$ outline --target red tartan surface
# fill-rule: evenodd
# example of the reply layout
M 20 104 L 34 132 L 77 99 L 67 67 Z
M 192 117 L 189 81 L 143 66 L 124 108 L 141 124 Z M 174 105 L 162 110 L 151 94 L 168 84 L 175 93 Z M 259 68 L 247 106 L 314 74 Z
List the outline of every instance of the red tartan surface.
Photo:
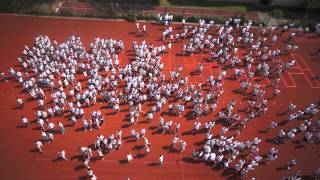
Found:
M 85 116 L 89 116 L 89 111 L 101 109 L 106 121 L 100 130 L 95 129 L 91 132 L 76 131 L 83 125 L 79 123 L 77 127 L 67 127 L 64 135 L 56 135 L 53 143 L 44 145 L 44 152 L 41 154 L 33 152 L 35 141 L 40 138 L 41 132 L 34 123 L 28 128 L 16 128 L 20 121 L 21 116 L 27 116 L 31 121 L 35 119 L 34 111 L 37 106 L 37 101 L 26 101 L 29 97 L 21 93 L 21 89 L 16 82 L 9 81 L 8 83 L 0 82 L 0 124 L 0 173 L 1 179 L 77 179 L 86 175 L 85 169 L 79 169 L 80 161 L 70 158 L 78 153 L 80 147 L 91 145 L 99 134 L 107 135 L 114 132 L 121 127 L 123 131 L 123 137 L 129 136 L 131 127 L 126 127 L 127 121 L 123 119 L 128 112 L 128 106 L 121 106 L 118 114 L 112 115 L 110 110 L 101 107 L 106 105 L 98 103 L 95 107 L 85 108 Z M 247 125 L 240 135 L 239 140 L 250 140 L 258 136 L 263 140 L 259 146 L 261 154 L 266 154 L 271 147 L 277 147 L 279 151 L 279 158 L 268 165 L 261 165 L 254 171 L 249 173 L 247 178 L 254 177 L 261 179 L 278 179 L 283 176 L 292 175 L 295 171 L 300 170 L 305 174 L 311 174 L 319 165 L 320 156 L 319 145 L 301 143 L 303 147 L 299 146 L 291 141 L 286 144 L 276 145 L 268 141 L 276 136 L 277 132 L 282 128 L 287 130 L 299 124 L 299 121 L 289 125 L 281 126 L 266 133 L 260 131 L 268 128 L 271 121 L 281 122 L 287 118 L 289 114 L 280 114 L 286 110 L 289 102 L 297 103 L 297 109 L 304 109 L 308 104 L 320 101 L 320 82 L 313 77 L 320 74 L 320 57 L 312 54 L 319 48 L 320 40 L 310 33 L 296 39 L 299 48 L 292 56 L 298 61 L 297 66 L 284 75 L 281 85 L 281 96 L 269 100 L 268 104 L 269 110 L 262 118 L 256 118 Z M 105 160 L 91 162 L 91 166 L 99 179 L 124 179 L 129 176 L 133 180 L 156 179 L 184 179 L 188 180 L 197 179 L 227 179 L 231 177 L 220 170 L 214 170 L 203 163 L 190 162 L 192 150 L 197 147 L 196 143 L 205 139 L 205 134 L 189 135 L 182 134 L 191 130 L 195 120 L 189 120 L 184 117 L 172 116 L 163 116 L 166 120 L 170 119 L 181 123 L 180 138 L 187 141 L 187 150 L 181 153 L 169 152 L 166 148 L 171 142 L 173 135 L 165 135 L 157 133 L 154 127 L 158 125 L 160 113 L 156 113 L 154 120 L 150 123 L 139 123 L 133 127 L 138 130 L 143 127 L 147 129 L 147 136 L 152 145 L 150 154 L 144 157 L 134 159 L 132 163 L 124 164 L 119 162 L 125 159 L 128 152 L 132 153 L 134 157 L 141 153 L 134 146 L 143 145 L 143 141 L 133 142 L 123 139 L 123 147 L 119 150 L 105 155 Z M 16 59 L 23 50 L 24 45 L 32 45 L 34 37 L 40 34 L 48 35 L 51 40 L 56 39 L 58 43 L 62 42 L 72 34 L 79 35 L 86 49 L 88 49 L 88 44 L 96 37 L 123 39 L 126 48 L 120 55 L 120 66 L 126 65 L 132 51 L 131 41 L 136 39 L 139 43 L 143 40 L 158 45 L 163 43 L 159 40 L 164 27 L 159 25 L 147 23 L 148 35 L 138 38 L 135 33 L 135 23 L 120 21 L 96 20 L 18 16 L 1 14 L 0 19 L 0 48 L 1 52 L 0 67 L 1 72 L 6 71 L 9 66 L 17 68 L 18 63 Z M 219 66 L 215 62 L 209 63 L 205 61 L 203 75 L 189 75 L 192 71 L 196 70 L 197 64 L 207 58 L 208 54 L 198 54 L 188 57 L 175 55 L 181 52 L 182 43 L 174 44 L 173 49 L 162 57 L 162 61 L 165 65 L 164 72 L 168 78 L 170 71 L 179 66 L 183 66 L 182 76 L 189 76 L 190 82 L 205 82 L 208 75 L 212 73 L 216 75 L 220 72 Z M 237 100 L 236 110 L 240 110 L 248 106 L 244 96 L 232 91 L 239 88 L 239 81 L 230 80 L 227 78 L 223 83 L 224 94 L 221 98 L 217 111 L 199 119 L 203 123 L 207 121 L 217 119 L 216 115 L 219 110 L 226 107 L 227 103 L 233 99 Z M 278 170 L 290 160 L 296 157 L 300 163 L 291 170 Z M 54 161 L 57 157 L 57 153 L 62 149 L 66 150 L 68 161 Z M 22 111 L 16 108 L 16 96 L 25 99 L 25 107 Z M 267 97 L 271 96 L 273 88 L 268 86 L 270 82 L 262 79 L 261 83 L 267 91 Z M 159 154 L 164 154 L 164 166 L 154 166 L 158 160 Z M 61 121 L 65 124 L 70 124 L 65 118 L 53 118 L 53 122 Z M 216 135 L 222 124 L 217 124 L 213 131 Z M 142 108 L 147 111 L 152 107 L 148 104 Z M 290 57 L 283 55 L 282 60 L 287 62 Z M 285 40 L 288 34 L 284 34 L 281 40 Z M 295 140 L 302 140 L 301 134 Z M 231 72 L 226 77 L 230 77 Z M 169 102 L 173 103 L 171 98 Z

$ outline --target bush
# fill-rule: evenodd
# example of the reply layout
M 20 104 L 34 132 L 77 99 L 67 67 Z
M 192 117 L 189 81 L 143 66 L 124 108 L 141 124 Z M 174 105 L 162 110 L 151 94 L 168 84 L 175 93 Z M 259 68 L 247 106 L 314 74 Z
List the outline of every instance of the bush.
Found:
M 159 0 L 77 0 L 81 2 L 85 2 L 102 3 L 113 3 L 117 2 L 118 3 L 130 4 L 134 4 L 151 5 L 159 5 Z
M 198 22 L 199 18 L 195 16 L 191 16 L 187 18 L 186 21 L 189 22 Z
M 201 19 L 205 20 L 206 23 L 210 22 L 213 18 L 208 16 L 204 17 Z
M 280 9 L 273 9 L 270 13 L 271 16 L 275 18 L 282 18 L 284 14 L 284 12 Z
M 138 18 L 138 13 L 136 11 L 132 10 L 130 10 L 126 16 L 126 18 L 124 18 L 130 22 L 133 22 L 137 20 Z
M 320 9 L 320 0 L 302 0 L 301 3 L 302 7 L 309 9 Z
M 147 20 L 146 16 L 144 16 L 141 14 L 137 14 L 137 19 L 140 20 Z
M 154 14 L 150 14 L 146 16 L 143 18 L 149 21 L 156 21 L 157 19 L 157 18 Z
M 240 17 L 241 20 L 240 25 L 243 25 L 246 20 L 246 18 L 244 14 L 243 13 Z
M 173 17 L 173 21 L 178 22 L 182 22 L 183 16 L 177 15 Z
M 0 10 L 1 12 L 12 13 L 31 13 L 35 10 L 33 8 L 34 6 L 38 6 L 38 10 L 43 8 L 46 9 L 47 9 L 47 7 L 39 7 L 45 5 L 46 6 L 46 4 L 50 4 L 50 6 L 53 2 L 53 0 L 0 0 Z
M 221 18 L 220 16 L 216 16 L 214 17 L 213 18 L 213 19 L 216 25 L 217 24 L 224 24 L 224 22 Z
M 257 27 L 261 25 L 263 26 L 261 27 L 266 27 L 267 25 L 265 22 L 261 21 L 252 21 L 252 26 L 257 26 Z
M 51 4 L 47 3 L 44 3 L 40 4 L 34 5 L 32 12 L 33 14 L 40 15 L 49 15 L 53 14 L 53 11 L 51 7 Z

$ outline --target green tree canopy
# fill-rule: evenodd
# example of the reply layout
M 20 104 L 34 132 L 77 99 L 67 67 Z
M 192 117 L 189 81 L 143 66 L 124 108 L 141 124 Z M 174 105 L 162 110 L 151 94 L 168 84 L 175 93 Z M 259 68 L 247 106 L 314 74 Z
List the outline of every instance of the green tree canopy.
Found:
M 302 0 L 301 5 L 306 8 L 311 9 L 316 9 L 320 8 L 320 0 Z

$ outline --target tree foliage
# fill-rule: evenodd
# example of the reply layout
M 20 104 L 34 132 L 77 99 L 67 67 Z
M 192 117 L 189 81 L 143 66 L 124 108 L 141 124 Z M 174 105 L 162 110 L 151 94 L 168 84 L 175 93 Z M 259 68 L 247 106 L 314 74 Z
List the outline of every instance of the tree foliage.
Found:
M 306 8 L 311 9 L 316 9 L 320 8 L 320 0 L 302 0 L 301 5 Z

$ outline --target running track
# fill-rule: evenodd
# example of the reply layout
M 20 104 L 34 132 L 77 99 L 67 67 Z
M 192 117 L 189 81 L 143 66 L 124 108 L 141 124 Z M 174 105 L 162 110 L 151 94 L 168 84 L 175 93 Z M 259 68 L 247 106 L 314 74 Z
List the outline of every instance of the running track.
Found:
M 77 127 L 67 127 L 65 136 L 56 135 L 54 143 L 46 144 L 42 155 L 30 151 L 34 148 L 34 141 L 40 137 L 40 131 L 35 129 L 33 124 L 31 128 L 16 128 L 21 116 L 25 115 L 30 119 L 34 119 L 33 109 L 37 106 L 35 101 L 26 102 L 26 108 L 22 111 L 16 109 L 15 98 L 20 97 L 27 98 L 20 93 L 21 89 L 17 87 L 17 83 L 0 83 L 0 116 L 1 120 L 0 133 L 0 157 L 1 161 L 0 170 L 1 179 L 77 179 L 85 175 L 85 171 L 76 167 L 80 164 L 76 159 L 63 162 L 55 161 L 58 150 L 65 149 L 69 158 L 77 153 L 79 147 L 90 145 L 99 133 L 107 134 L 114 133 L 116 129 L 122 128 L 124 137 L 128 136 L 130 128 L 125 128 L 123 119 L 126 112 L 115 115 L 108 115 L 109 110 L 102 109 L 106 122 L 101 130 L 95 130 L 89 133 L 77 132 Z M 320 156 L 319 145 L 305 144 L 302 148 L 291 142 L 285 145 L 275 145 L 266 141 L 276 136 L 279 128 L 265 134 L 258 131 L 267 128 L 272 120 L 280 122 L 288 117 L 279 114 L 287 109 L 287 105 L 289 101 L 296 103 L 299 109 L 305 108 L 308 104 L 320 100 L 319 80 L 313 80 L 313 76 L 320 74 L 320 57 L 312 54 L 319 48 L 320 41 L 313 33 L 297 38 L 299 48 L 295 56 L 299 64 L 288 75 L 282 83 L 282 94 L 273 100 L 269 100 L 269 110 L 263 118 L 251 121 L 246 127 L 239 138 L 241 140 L 248 140 L 258 136 L 263 140 L 259 148 L 262 154 L 267 152 L 269 148 L 276 146 L 280 151 L 278 159 L 267 166 L 263 165 L 258 167 L 249 177 L 256 177 L 260 179 L 278 179 L 282 176 L 290 175 L 297 170 L 301 170 L 306 174 L 311 174 L 319 165 Z M 147 25 L 149 34 L 145 37 L 135 37 L 135 24 L 122 21 L 94 20 L 22 16 L 0 14 L 0 41 L 1 57 L 0 71 L 6 71 L 8 66 L 14 66 L 18 64 L 16 59 L 21 52 L 25 44 L 32 46 L 34 36 L 44 34 L 61 42 L 73 34 L 79 35 L 85 47 L 96 37 L 110 37 L 124 40 L 126 49 L 120 56 L 121 65 L 126 64 L 131 48 L 131 41 L 135 39 L 139 41 L 146 39 L 148 43 L 161 44 L 160 37 L 164 27 L 151 24 Z M 106 155 L 104 161 L 97 161 L 91 165 L 99 179 L 124 179 L 129 176 L 132 180 L 157 179 L 180 179 L 184 180 L 199 179 L 227 179 L 228 175 L 224 174 L 222 170 L 218 171 L 212 169 L 202 163 L 192 163 L 189 159 L 195 143 L 204 139 L 201 133 L 195 136 L 188 135 L 179 137 L 187 141 L 187 150 L 182 153 L 170 153 L 163 147 L 170 144 L 173 135 L 152 134 L 152 127 L 157 125 L 159 116 L 156 116 L 152 124 L 138 124 L 134 129 L 146 128 L 149 140 L 152 144 L 151 153 L 142 158 L 135 158 L 133 163 L 127 164 L 119 163 L 129 151 L 135 155 L 140 153 L 136 150 L 132 150 L 136 144 L 141 146 L 143 142 L 124 142 L 123 148 L 119 150 Z M 184 66 L 183 75 L 188 75 L 204 57 L 197 55 L 187 58 L 174 55 L 179 52 L 182 44 L 177 44 L 170 53 L 164 56 L 162 60 L 165 64 L 165 74 L 180 65 Z M 218 108 L 223 108 L 232 99 L 237 99 L 237 109 L 244 108 L 246 104 L 242 96 L 231 91 L 238 87 L 238 83 L 227 79 L 224 85 L 225 93 Z M 176 117 L 169 118 L 183 123 L 179 133 L 191 130 L 194 121 Z M 276 170 L 294 157 L 299 160 L 299 164 L 290 171 L 284 171 Z M 206 64 L 204 71 L 204 77 L 217 71 L 215 64 Z M 153 166 L 162 152 L 165 156 L 165 166 Z M 206 80 L 200 76 L 192 76 L 190 80 L 195 82 Z M 211 114 L 200 120 L 202 122 L 214 119 L 216 114 Z M 280 128 L 289 129 L 296 124 L 292 124 Z M 291 57 L 282 56 L 282 60 L 286 61 Z M 125 106 L 120 109 L 127 109 Z M 301 140 L 301 136 L 296 139 Z

